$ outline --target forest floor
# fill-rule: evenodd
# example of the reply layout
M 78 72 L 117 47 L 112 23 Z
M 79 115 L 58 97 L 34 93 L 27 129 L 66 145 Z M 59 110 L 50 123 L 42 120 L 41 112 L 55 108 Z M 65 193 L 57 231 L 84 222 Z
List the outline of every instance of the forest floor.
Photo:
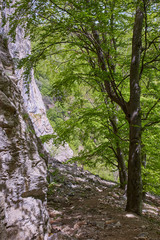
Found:
M 124 195 L 124 191 L 120 189 L 116 183 L 103 180 L 87 171 L 83 171 L 83 169 L 78 167 L 75 165 L 66 165 L 56 162 L 53 165 L 51 181 L 53 182 L 53 186 L 50 190 L 48 197 L 48 207 L 50 218 L 50 235 L 49 240 L 160 240 L 160 197 L 147 194 L 146 200 L 143 204 L 143 214 L 141 217 L 130 213 L 125 212 L 126 199 Z

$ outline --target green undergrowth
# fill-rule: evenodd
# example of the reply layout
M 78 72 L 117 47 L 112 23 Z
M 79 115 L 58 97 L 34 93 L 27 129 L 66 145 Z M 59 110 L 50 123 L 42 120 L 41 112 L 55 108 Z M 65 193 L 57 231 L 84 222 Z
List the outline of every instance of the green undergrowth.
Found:
M 90 172 L 95 175 L 97 175 L 101 178 L 105 180 L 116 182 L 118 181 L 117 172 L 114 172 L 110 169 L 105 168 L 103 165 L 99 164 L 98 163 L 94 169 L 94 167 L 90 167 L 86 165 L 82 168 L 84 168 L 84 170 L 88 170 Z

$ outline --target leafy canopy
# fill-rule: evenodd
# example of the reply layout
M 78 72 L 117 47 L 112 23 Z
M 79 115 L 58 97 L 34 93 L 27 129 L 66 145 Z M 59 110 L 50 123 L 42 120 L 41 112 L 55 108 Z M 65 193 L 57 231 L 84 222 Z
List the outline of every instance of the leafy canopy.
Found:
M 125 117 L 127 118 L 127 103 L 130 97 L 129 81 L 130 75 L 130 68 L 132 45 L 132 32 L 134 21 L 136 6 L 141 1 L 123 1 L 119 0 L 115 1 L 70 0 L 66 1 L 62 0 L 21 0 L 15 3 L 16 10 L 14 15 L 10 17 L 11 34 L 14 39 L 15 35 L 15 29 L 19 23 L 26 29 L 26 35 L 29 35 L 33 43 L 32 54 L 20 62 L 20 66 L 25 66 L 27 74 L 31 67 L 37 67 L 38 63 L 43 64 L 45 59 L 47 71 L 46 78 L 53 79 L 52 83 L 53 88 L 50 92 L 55 93 L 61 97 L 67 97 L 73 93 L 75 100 L 74 106 L 82 104 L 82 97 L 79 96 L 78 86 L 87 86 L 92 88 L 91 98 L 94 99 L 95 106 L 88 105 L 81 109 L 78 107 L 72 110 L 71 119 L 64 122 L 64 126 L 69 131 L 72 138 L 79 131 L 79 138 L 82 138 L 89 142 L 92 153 L 99 150 L 99 154 L 103 152 L 105 142 L 108 153 L 109 151 L 108 142 L 111 142 L 109 135 L 110 124 L 107 123 L 107 128 L 104 127 L 110 116 L 113 102 L 119 105 L 118 111 L 115 105 L 113 110 L 119 120 L 119 124 L 124 126 L 123 130 L 117 133 L 123 138 L 129 134 Z M 147 173 L 156 173 L 156 181 L 159 185 L 159 148 L 155 148 L 155 142 L 159 142 L 159 114 L 160 100 L 159 96 L 160 86 L 159 80 L 160 62 L 160 27 L 160 5 L 159 1 L 148 1 L 143 1 L 144 17 L 142 40 L 141 58 L 139 75 L 141 87 L 141 105 L 142 127 L 142 142 L 146 156 L 147 162 L 147 167 L 144 171 L 144 175 L 147 181 L 153 182 Z M 128 145 L 122 144 L 122 148 L 127 152 Z M 62 126 L 59 132 L 59 136 L 62 136 Z M 69 140 L 69 136 L 65 133 L 66 139 Z M 106 107 L 106 101 L 108 101 L 108 105 Z M 91 120 L 87 124 L 87 119 Z M 93 139 L 96 139 L 96 145 Z M 108 95 L 111 100 L 108 100 Z

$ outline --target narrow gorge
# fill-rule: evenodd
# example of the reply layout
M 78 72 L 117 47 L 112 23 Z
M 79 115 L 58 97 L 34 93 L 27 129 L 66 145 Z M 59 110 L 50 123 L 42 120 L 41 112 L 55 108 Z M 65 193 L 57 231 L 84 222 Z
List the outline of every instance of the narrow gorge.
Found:
M 111 124 L 105 125 L 110 112 L 106 109 L 107 103 L 105 88 L 100 90 L 102 96 L 90 94 L 88 89 L 92 89 L 93 80 L 99 73 L 99 69 L 91 79 L 91 85 L 81 85 L 77 92 L 77 97 L 69 95 L 68 105 L 70 106 L 74 97 L 75 101 L 71 109 L 65 109 L 63 122 L 58 112 L 62 113 L 64 109 L 56 110 L 56 97 L 52 95 L 51 104 L 54 108 L 53 121 L 47 118 L 46 105 L 35 78 L 34 69 L 30 68 L 28 79 L 24 79 L 24 68 L 18 69 L 18 62 L 31 54 L 31 42 L 28 36 L 26 37 L 24 28 L 18 22 L 15 32 L 15 40 L 11 39 L 10 32 L 10 23 L 8 18 L 15 10 L 11 5 L 21 0 L 10 0 L 11 4 L 6 5 L 6 0 L 0 0 L 0 11 L 0 240 L 121 240 L 158 240 L 160 235 L 160 196 L 151 191 L 145 190 L 146 199 L 142 203 L 142 217 L 134 212 L 125 212 L 127 198 L 125 190 L 120 188 L 118 177 L 108 180 L 107 176 L 103 178 L 99 177 L 101 167 L 104 174 L 108 173 L 116 176 L 118 167 L 114 145 L 114 140 L 119 136 L 116 130 L 116 138 L 113 133 Z M 77 148 L 74 153 L 67 143 L 63 146 L 56 148 L 52 139 L 43 144 L 40 136 L 55 134 L 52 126 L 56 117 L 61 120 L 57 123 L 68 131 L 71 127 L 75 135 L 80 133 L 80 140 L 73 136 L 70 147 L 74 141 Z M 46 19 L 53 24 L 47 36 L 53 33 L 54 25 L 52 21 L 54 16 L 58 16 L 56 20 L 61 21 L 63 7 L 58 7 L 65 2 L 64 13 L 60 27 L 62 34 L 69 30 L 72 23 L 69 18 L 69 28 L 64 22 L 68 1 L 58 1 L 57 7 L 54 1 L 36 1 L 40 6 L 40 12 L 51 11 L 51 19 Z M 102 56 L 100 56 L 96 67 L 96 60 L 89 55 L 88 40 L 76 45 L 68 45 L 72 48 L 61 48 L 68 53 L 75 48 L 76 57 L 67 60 L 63 59 L 65 54 L 58 57 L 66 63 L 71 62 L 71 69 L 76 66 L 74 61 L 79 57 L 77 49 L 80 45 L 81 54 L 88 53 L 77 63 L 77 74 L 80 65 L 91 64 L 93 68 L 91 74 L 101 66 Z M 90 156 L 90 144 L 86 146 L 86 154 L 81 162 L 77 163 L 64 162 L 80 152 L 88 138 L 95 146 Z M 83 9 L 90 1 L 84 1 L 84 6 L 79 1 L 75 2 L 79 13 L 79 5 L 84 11 L 85 24 L 89 22 L 86 17 L 94 15 L 94 11 L 87 7 Z M 102 117 L 103 128 L 99 127 L 98 116 L 90 131 L 87 127 L 83 129 L 81 125 L 86 121 L 89 128 L 91 118 L 97 114 Z M 99 41 L 96 49 L 98 36 L 92 25 L 93 37 L 92 41 L 96 42 L 95 46 L 96 52 L 101 53 L 99 46 L 104 47 Z M 77 115 L 71 125 L 62 125 L 69 120 L 74 107 Z M 25 4 L 33 3 L 33 10 L 39 11 L 35 1 L 21 1 Z M 78 110 L 88 110 L 89 114 L 83 119 L 83 115 L 78 115 Z M 84 70 L 80 68 L 80 75 L 90 76 L 86 71 L 89 66 Z M 81 41 L 86 35 L 90 41 L 90 36 L 88 32 L 79 36 Z M 126 121 L 121 117 L 119 121 L 123 123 L 120 128 L 126 125 Z M 102 87 L 103 79 L 94 80 Z M 85 89 L 82 95 L 86 95 L 84 100 L 78 92 Z M 58 46 L 60 40 L 54 36 L 57 41 L 52 44 Z M 114 116 L 120 114 L 119 107 L 117 113 L 113 107 Z M 100 76 L 106 77 L 105 71 L 101 71 Z M 108 155 L 107 151 L 112 149 L 114 154 Z M 110 70 L 114 72 L 116 68 L 112 64 Z M 75 14 L 77 26 L 81 26 L 81 20 L 77 25 L 77 15 Z M 75 132 L 76 123 L 80 119 L 79 125 Z M 125 131 L 120 140 L 126 139 Z M 98 170 L 93 174 L 87 170 Z M 86 104 L 83 109 L 82 105 L 83 99 Z M 107 3 L 112 4 L 112 1 L 101 1 Z M 95 160 L 94 169 L 91 159 Z M 98 149 L 99 159 L 95 154 Z M 115 58 L 110 57 L 108 63 Z M 116 148 L 120 142 L 116 140 Z M 124 143 L 123 147 L 126 151 L 126 160 L 127 152 Z M 39 26 L 44 21 L 40 19 Z M 115 41 L 111 40 L 111 47 Z M 159 103 L 159 96 L 155 106 Z M 92 2 L 98 5 L 99 1 Z M 101 106 L 104 101 L 106 106 Z M 62 44 L 66 43 L 62 38 Z M 63 142 L 69 142 L 69 138 Z M 97 162 L 101 163 L 97 168 Z M 62 65 L 58 60 L 57 64 Z M 102 27 L 106 27 L 106 22 Z M 147 117 L 153 109 L 152 107 Z M 103 8 L 101 14 L 104 14 Z M 78 75 L 78 84 L 80 80 Z M 46 97 L 50 98 L 48 93 Z M 128 168 L 128 159 L 126 162 Z

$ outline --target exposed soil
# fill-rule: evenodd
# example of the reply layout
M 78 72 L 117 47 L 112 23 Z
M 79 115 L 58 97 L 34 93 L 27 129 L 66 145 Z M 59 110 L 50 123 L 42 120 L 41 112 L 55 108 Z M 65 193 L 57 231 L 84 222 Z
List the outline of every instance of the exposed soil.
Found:
M 129 240 L 160 240 L 160 197 L 157 197 L 147 194 L 146 201 L 143 205 L 143 214 L 141 217 L 130 213 L 125 212 L 126 199 L 123 190 L 119 189 L 116 183 L 105 181 L 96 176 L 73 165 L 64 165 L 56 161 L 53 166 L 51 181 L 54 181 L 53 188 L 48 197 L 48 208 L 50 216 L 51 233 L 50 234 L 49 240 L 64 240 L 62 239 L 71 240 Z

